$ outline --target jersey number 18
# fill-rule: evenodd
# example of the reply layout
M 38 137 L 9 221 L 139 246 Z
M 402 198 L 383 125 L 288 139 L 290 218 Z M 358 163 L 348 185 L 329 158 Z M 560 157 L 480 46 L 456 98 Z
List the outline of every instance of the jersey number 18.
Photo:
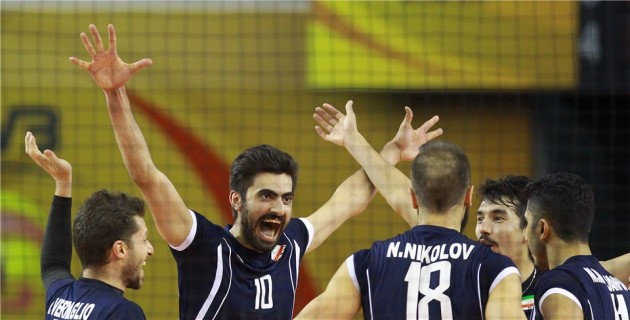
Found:
M 407 304 L 406 311 L 407 319 L 429 319 L 429 302 L 434 300 L 440 302 L 441 317 L 446 319 L 453 318 L 450 298 L 443 293 L 450 287 L 450 279 L 451 263 L 447 261 L 440 261 L 428 265 L 422 266 L 420 262 L 412 262 L 405 277 L 405 281 L 408 283 L 407 294 Z M 438 285 L 434 288 L 430 288 L 431 273 L 438 272 Z M 424 297 L 418 301 L 419 293 L 422 293 Z

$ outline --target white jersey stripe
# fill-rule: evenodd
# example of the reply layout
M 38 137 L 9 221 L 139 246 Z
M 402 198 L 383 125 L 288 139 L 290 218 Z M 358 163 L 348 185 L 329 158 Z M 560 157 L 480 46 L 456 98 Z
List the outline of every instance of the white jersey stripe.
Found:
M 298 218 L 302 221 L 306 228 L 308 232 L 308 241 L 305 250 L 308 250 L 312 241 L 313 240 L 315 231 L 313 226 L 309 220 L 305 218 Z
M 478 302 L 481 318 L 482 320 L 485 319 L 485 309 L 482 302 L 481 293 L 481 278 L 480 280 L 481 269 L 483 264 L 478 265 L 477 275 L 477 279 L 476 284 L 477 290 Z
M 520 278 L 520 273 L 516 267 L 509 267 L 504 269 L 504 270 L 500 272 L 492 283 L 489 290 L 490 294 L 493 290 L 498 284 L 501 281 L 506 277 L 511 274 L 517 274 Z
M 217 248 L 217 268 L 212 288 L 209 295 L 206 299 L 199 312 L 196 317 L 196 319 L 203 319 L 205 316 L 209 308 L 212 303 L 219 288 L 222 279 L 223 273 L 223 266 L 222 243 Z
M 545 299 L 549 296 L 553 294 L 560 294 L 570 299 L 574 302 L 579 306 L 581 310 L 583 310 L 582 306 L 578 299 L 570 292 L 564 289 L 558 288 L 552 288 L 548 290 L 541 296 L 541 297 L 539 301 L 539 307 L 542 311 L 542 305 Z
M 354 259 L 354 255 L 351 255 L 351 256 L 347 258 L 345 263 L 347 267 L 350 277 L 356 289 L 360 292 L 360 286 L 355 272 Z
M 220 305 L 218 306 L 217 311 L 214 316 L 213 319 L 215 319 L 218 313 L 226 299 L 230 291 L 232 282 L 232 261 L 231 259 L 232 249 L 231 247 L 226 240 L 227 239 L 222 239 L 223 242 L 225 242 L 228 249 L 228 256 L 229 276 L 229 280 L 228 282 L 229 284 L 225 294 L 222 300 Z
M 179 246 L 174 246 L 170 244 L 168 245 L 173 249 L 178 251 L 182 251 L 186 249 L 192 242 L 193 241 L 196 234 L 197 228 L 197 219 L 193 211 L 189 209 L 189 212 L 192 218 L 192 226 L 190 231 L 187 237 L 184 241 L 184 242 L 178 245 Z
M 369 269 L 366 269 L 366 276 L 368 288 L 369 309 L 371 319 L 374 319 L 374 316 L 372 306 L 371 284 L 370 282 Z

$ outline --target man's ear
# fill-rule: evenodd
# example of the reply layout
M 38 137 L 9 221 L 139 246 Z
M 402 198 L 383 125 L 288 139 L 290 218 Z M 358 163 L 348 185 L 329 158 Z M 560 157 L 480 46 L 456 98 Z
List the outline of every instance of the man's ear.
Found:
M 548 241 L 551 235 L 552 229 L 551 225 L 549 223 L 545 218 L 541 218 L 539 221 L 537 226 L 534 227 L 538 228 L 540 240 L 543 241 Z
M 229 197 L 230 203 L 233 209 L 239 212 L 241 211 L 242 203 L 242 199 L 240 195 L 237 191 L 231 189 Z
M 467 189 L 464 201 L 464 206 L 468 208 L 470 208 L 472 205 L 474 190 L 474 185 L 472 185 L 467 188 Z
M 412 200 L 412 204 L 414 209 L 418 209 L 418 204 L 416 196 L 414 190 L 411 188 L 409 188 L 410 194 Z
M 111 254 L 115 257 L 119 259 L 122 259 L 126 255 L 128 248 L 127 244 L 123 241 L 122 240 L 119 240 L 115 241 L 111 248 Z

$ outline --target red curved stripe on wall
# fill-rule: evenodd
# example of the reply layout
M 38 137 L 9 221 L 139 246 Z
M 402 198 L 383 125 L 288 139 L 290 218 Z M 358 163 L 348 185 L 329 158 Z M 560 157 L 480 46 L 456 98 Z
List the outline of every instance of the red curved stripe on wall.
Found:
M 207 146 L 191 132 L 160 111 L 157 106 L 143 99 L 129 90 L 127 91 L 131 104 L 139 110 L 161 129 L 162 133 L 172 140 L 187 161 L 192 164 L 195 171 L 215 200 L 219 207 L 222 218 L 226 221 L 233 221 L 232 210 L 229 204 L 229 176 L 230 168 L 217 153 Z M 316 296 L 315 288 L 306 266 L 303 262 L 300 266 L 299 282 L 296 294 L 295 309 L 296 314 L 311 300 Z

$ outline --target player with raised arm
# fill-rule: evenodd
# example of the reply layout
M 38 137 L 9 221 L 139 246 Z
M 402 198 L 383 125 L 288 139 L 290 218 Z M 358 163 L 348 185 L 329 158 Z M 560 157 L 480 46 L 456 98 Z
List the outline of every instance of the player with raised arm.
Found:
M 316 110 L 317 131 L 322 138 L 345 147 L 366 172 L 370 179 L 392 207 L 408 211 L 407 202 L 400 194 L 407 194 L 417 213 L 407 212 L 406 221 L 417 221 L 411 230 L 390 239 L 375 242 L 370 249 L 358 251 L 348 258 L 335 274 L 324 292 L 309 303 L 299 315 L 298 319 L 352 319 L 362 306 L 364 319 L 525 319 L 520 307 L 520 280 L 518 271 L 507 257 L 492 252 L 489 248 L 463 236 L 460 231 L 472 198 L 472 187 L 470 183 L 470 167 L 467 157 L 459 147 L 443 141 L 431 141 L 421 146 L 412 164 L 411 186 L 406 176 L 378 155 L 358 131 L 351 101 L 346 104 L 346 116 L 328 104 Z
M 362 212 L 375 194 L 374 188 L 362 170 L 347 178 L 324 205 L 306 218 L 292 219 L 292 207 L 298 166 L 292 157 L 284 152 L 268 145 L 255 146 L 244 151 L 232 162 L 229 199 L 234 215 L 234 224 L 225 228 L 212 223 L 202 215 L 189 209 L 167 176 L 158 169 L 153 162 L 145 139 L 132 113 L 124 85 L 133 74 L 152 63 L 148 58 L 128 65 L 120 59 L 116 51 L 116 38 L 113 26 L 109 25 L 109 49 L 105 50 L 95 25 L 89 27 L 94 41 L 93 46 L 85 33 L 80 36 L 93 61 L 87 62 L 72 57 L 71 61 L 90 73 L 97 84 L 104 92 L 112 125 L 126 168 L 146 200 L 160 234 L 169 245 L 178 266 L 180 319 L 230 319 L 251 318 L 288 319 L 292 317 L 300 261 L 304 254 L 315 249 L 346 220 Z M 383 148 L 382 155 L 394 163 L 399 160 L 402 149 L 418 147 L 403 141 L 392 141 Z M 428 131 L 437 122 L 432 119 L 423 127 L 427 130 L 419 133 L 425 141 L 441 134 L 441 130 Z
M 144 213 L 144 203 L 141 199 L 132 197 L 122 193 L 114 193 L 102 190 L 92 194 L 78 211 L 74 224 L 74 233 L 71 232 L 72 176 L 72 167 L 67 161 L 59 158 L 50 149 L 41 153 L 31 132 L 27 132 L 25 139 L 26 152 L 37 165 L 52 176 L 56 185 L 44 238 L 41 256 L 41 275 L 46 293 L 46 319 L 128 319 L 132 320 L 145 319 L 144 311 L 135 303 L 124 298 L 123 293 L 127 288 L 138 289 L 142 286 L 144 273 L 142 268 L 146 263 L 147 258 L 153 254 L 153 248 L 147 238 L 147 229 L 143 219 Z M 82 276 L 75 280 L 70 271 L 73 240 L 83 267 Z

